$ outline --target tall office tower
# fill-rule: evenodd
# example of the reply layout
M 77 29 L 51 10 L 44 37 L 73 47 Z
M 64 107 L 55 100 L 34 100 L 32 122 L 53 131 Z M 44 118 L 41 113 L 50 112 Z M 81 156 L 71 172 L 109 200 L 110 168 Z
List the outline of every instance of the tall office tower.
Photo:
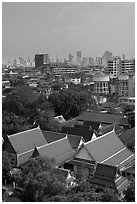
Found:
M 36 54 L 35 57 L 35 66 L 36 68 L 40 67 L 49 63 L 49 58 L 48 54 Z
M 69 54 L 69 58 L 68 62 L 69 60 L 69 65 L 72 65 L 74 61 L 74 58 L 72 54 Z
M 116 78 L 121 72 L 121 62 L 120 58 L 115 58 L 111 60 L 108 60 L 107 67 L 107 71 L 106 69 L 107 73 L 111 74 L 110 75 L 110 78 Z
M 93 57 L 89 57 L 89 63 L 90 65 L 94 65 L 94 58 Z
M 24 58 L 19 57 L 19 61 L 21 66 L 24 66 L 24 60 L 25 62 Z
M 89 57 L 86 57 L 85 60 L 85 64 L 86 66 L 89 65 Z
M 82 57 L 81 64 L 83 66 L 85 66 L 86 62 L 86 58 L 84 57 Z
M 102 64 L 102 57 L 98 57 L 98 65 L 101 66 Z
M 13 66 L 16 67 L 17 67 L 17 60 L 15 58 L 13 61 Z
M 111 60 L 112 60 L 112 52 L 111 52 L 107 50 L 108 51 L 105 51 L 104 55 L 102 57 L 102 65 L 105 66 L 106 66 L 108 61 Z
M 45 59 L 45 61 L 44 59 L 45 64 L 49 64 L 50 63 L 50 59 L 48 54 L 46 54 L 44 55 Z
M 32 67 L 32 62 L 31 64 L 30 58 L 27 58 L 26 63 L 27 68 L 28 67 Z
M 125 60 L 125 54 L 122 55 L 122 60 Z
M 77 51 L 77 56 L 76 61 L 77 65 L 81 65 L 82 57 L 82 52 L 81 51 Z
M 21 64 L 19 59 L 17 58 L 18 59 L 14 59 L 13 64 L 14 67 L 21 67 Z

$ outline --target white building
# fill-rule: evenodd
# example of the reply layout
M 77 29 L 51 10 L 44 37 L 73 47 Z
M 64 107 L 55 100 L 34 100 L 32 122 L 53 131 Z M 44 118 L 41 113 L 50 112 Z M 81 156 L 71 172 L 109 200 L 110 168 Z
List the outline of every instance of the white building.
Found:
M 92 77 L 94 84 L 94 93 L 101 94 L 101 93 L 108 94 L 109 94 L 109 76 L 105 74 L 104 73 L 99 71 L 100 72 L 98 72 L 92 76 Z

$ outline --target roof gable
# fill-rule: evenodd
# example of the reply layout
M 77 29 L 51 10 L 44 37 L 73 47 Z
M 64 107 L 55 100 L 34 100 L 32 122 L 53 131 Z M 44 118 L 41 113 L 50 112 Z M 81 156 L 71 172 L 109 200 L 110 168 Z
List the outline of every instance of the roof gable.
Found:
M 120 126 L 116 124 L 117 125 L 112 124 L 110 125 L 105 125 L 100 128 L 99 127 L 98 133 L 99 135 L 103 135 L 113 130 L 114 129 L 116 133 L 117 133 L 123 129 L 120 127 Z
M 39 146 L 37 147 L 47 144 L 47 141 L 45 140 L 41 131 L 40 128 L 35 128 L 33 129 L 32 129 L 18 133 L 17 133 L 13 135 L 8 136 L 8 138 L 17 154 L 21 154 L 27 151 L 34 149 L 35 146 Z
M 125 166 L 132 162 L 135 158 L 135 155 L 125 147 L 125 146 L 120 140 L 114 131 L 112 131 L 100 137 L 99 137 L 96 139 L 92 140 L 89 142 L 85 143 L 86 148 L 87 148 L 91 155 L 95 160 L 97 162 L 113 166 L 116 166 L 120 168 L 121 169 Z
M 32 150 L 30 150 L 21 154 L 17 154 L 17 166 L 19 166 L 25 163 L 30 159 L 32 154 L 34 150 L 33 148 Z
M 75 156 L 77 158 L 88 160 L 93 160 L 94 162 L 94 160 L 90 154 L 85 146 L 83 145 L 80 150 L 79 150 Z
M 88 150 L 93 157 L 96 161 L 101 162 L 104 160 L 117 152 L 122 149 L 126 147 L 124 145 L 117 136 L 115 132 L 113 131 L 112 131 L 108 133 L 95 139 L 90 141 L 90 142 L 85 143 L 85 145 Z
M 66 137 L 66 134 L 65 133 L 61 133 L 48 131 L 42 131 L 44 137 L 47 142 L 50 143 L 61 139 Z M 67 134 L 69 141 L 71 145 L 74 149 L 78 148 L 79 144 L 81 140 L 81 136 L 71 135 L 72 134 Z
M 66 160 L 71 158 L 75 153 L 75 151 L 73 150 L 71 145 L 68 139 L 68 137 L 64 137 L 66 138 L 61 139 L 45 145 L 40 147 L 37 147 L 38 153 L 39 151 L 39 156 L 43 157 L 54 158 L 56 161 L 56 163 L 60 163 Z

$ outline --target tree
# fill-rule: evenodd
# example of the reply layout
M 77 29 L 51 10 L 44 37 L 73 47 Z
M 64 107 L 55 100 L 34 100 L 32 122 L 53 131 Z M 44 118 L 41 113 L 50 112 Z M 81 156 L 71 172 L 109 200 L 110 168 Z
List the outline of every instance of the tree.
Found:
M 2 177 L 5 181 L 5 179 L 8 180 L 10 179 L 10 173 L 9 175 L 10 169 L 11 171 L 14 166 L 15 168 L 16 158 L 15 154 L 6 152 L 7 151 L 3 151 L 2 154 Z
M 104 190 L 102 197 L 100 201 L 105 202 L 119 202 L 120 201 L 118 197 L 118 194 L 112 189 L 107 188 L 107 189 Z
M 27 111 L 26 111 L 29 105 L 34 103 L 38 98 L 37 94 L 34 94 L 32 89 L 26 85 L 19 85 L 15 87 L 14 88 L 11 93 L 7 95 L 6 99 L 4 100 L 3 107 L 3 111 L 13 112 L 13 113 L 17 115 L 24 116 L 26 115 Z M 30 107 L 29 108 L 30 110 Z
M 132 182 L 124 192 L 124 201 L 127 202 L 135 202 L 135 183 L 133 180 Z
M 63 86 L 59 83 L 55 83 L 55 85 L 54 83 L 52 87 L 54 91 L 59 91 L 62 87 Z
M 41 114 L 40 112 L 38 118 L 36 120 L 36 125 L 39 125 L 42 130 L 52 131 L 59 132 L 61 131 L 61 126 L 58 121 L 55 120 L 54 116 L 54 112 L 50 110 L 46 111 L 42 111 Z
M 53 106 L 54 112 L 55 110 L 56 115 L 63 115 L 64 118 L 67 119 L 73 118 L 77 116 L 83 111 L 87 110 L 88 109 L 93 110 L 97 110 L 97 105 L 95 101 L 91 95 L 83 91 L 79 92 L 81 91 L 78 92 L 66 90 L 61 90 L 61 91 L 54 93 L 49 96 L 49 101 Z
M 47 200 L 50 202 L 50 201 L 55 202 L 53 201 L 60 202 L 117 202 L 119 201 L 118 196 L 118 194 L 112 189 L 101 188 L 97 186 L 92 184 L 89 182 L 85 180 L 81 180 L 78 184 L 77 186 L 69 188 L 65 193 L 66 194 L 53 196 Z
M 3 151 L 2 154 L 2 177 L 5 178 L 6 178 L 8 173 L 11 169 L 11 163 L 7 152 L 5 151 Z
M 4 112 L 2 118 L 2 133 L 4 138 L 6 136 L 4 135 L 9 135 L 20 132 L 26 130 L 30 129 L 31 126 L 29 125 L 24 117 L 18 116 L 17 116 L 13 113 Z
M 24 195 L 25 201 L 32 202 L 30 201 L 36 202 L 36 201 L 40 202 L 48 199 L 49 197 L 64 193 L 66 189 L 64 175 L 54 170 L 54 164 L 53 166 L 54 160 L 52 159 L 46 159 L 48 158 L 42 159 L 38 157 L 36 158 L 34 158 L 30 159 L 28 163 L 27 163 L 18 177 L 16 177 L 16 181 L 18 182 L 18 184 L 22 186 L 24 191 Z M 20 180 L 18 179 L 17 178 L 20 178 Z

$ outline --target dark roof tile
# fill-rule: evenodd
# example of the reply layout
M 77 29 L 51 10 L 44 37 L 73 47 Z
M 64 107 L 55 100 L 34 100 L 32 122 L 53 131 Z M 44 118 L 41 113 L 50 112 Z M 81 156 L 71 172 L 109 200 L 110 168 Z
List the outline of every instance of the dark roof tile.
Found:
M 88 121 L 98 122 L 110 124 L 116 123 L 120 123 L 118 122 L 124 117 L 120 115 L 109 114 L 94 112 L 85 112 L 83 113 L 77 117 L 77 120 Z
M 48 131 L 44 131 L 42 130 L 43 135 L 45 139 L 48 143 L 55 142 L 53 141 L 59 140 L 66 137 L 66 134 L 64 133 L 52 132 Z M 81 140 L 81 136 L 71 135 L 72 134 L 67 134 L 67 135 L 72 147 L 75 149 L 78 148 L 79 144 Z
M 84 128 L 68 127 L 62 127 L 62 132 L 68 134 L 66 133 L 73 135 L 82 136 L 86 142 L 91 140 L 93 134 L 93 130 L 89 130 Z
M 135 146 L 135 128 L 131 128 L 133 129 L 130 129 L 125 132 L 124 132 L 120 135 L 119 136 L 120 139 L 126 146 L 133 147 Z

